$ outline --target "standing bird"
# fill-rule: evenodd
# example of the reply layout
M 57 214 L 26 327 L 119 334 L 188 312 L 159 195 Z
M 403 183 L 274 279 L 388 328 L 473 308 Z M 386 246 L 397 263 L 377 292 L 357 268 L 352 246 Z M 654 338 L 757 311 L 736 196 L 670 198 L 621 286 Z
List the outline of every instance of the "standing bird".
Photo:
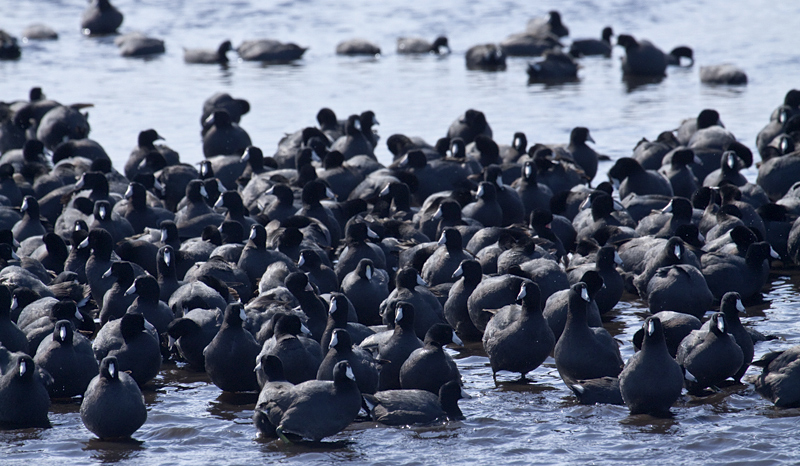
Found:
M 666 345 L 660 319 L 656 317 L 648 317 L 643 324 L 644 336 L 641 350 L 630 357 L 619 377 L 619 385 L 623 399 L 630 410 L 631 414 L 649 414 L 659 416 L 668 415 L 670 407 L 680 396 L 683 385 L 683 374 L 681 368 L 670 355 Z
M 147 417 L 147 412 L 142 393 L 133 378 L 124 371 L 120 371 L 115 357 L 109 356 L 101 361 L 99 373 L 91 382 L 85 393 L 81 404 L 80 413 L 82 422 L 87 429 L 102 439 L 115 439 L 128 438 L 143 425 Z
M 3 372 L 0 376 L 0 426 L 7 428 L 28 428 L 32 427 L 43 428 L 50 427 L 48 416 L 50 401 L 46 385 L 52 382 L 52 378 L 45 372 L 39 370 L 30 356 L 20 352 L 10 353 L 4 348 L 0 348 L 0 358 L 4 363 Z
M 691 375 L 686 377 L 685 385 L 691 394 L 701 393 L 704 388 L 713 386 L 736 374 L 742 365 L 743 359 L 742 350 L 731 335 L 727 331 L 727 327 L 723 313 L 715 313 L 710 320 L 709 331 L 696 330 L 691 332 L 680 344 L 676 357 L 677 362 Z
M 617 344 L 611 335 L 603 328 L 589 328 L 587 318 L 587 307 L 590 301 L 587 284 L 580 282 L 570 287 L 568 316 L 564 331 L 555 346 L 554 355 L 556 366 L 562 378 L 567 385 L 571 386 L 578 380 L 601 378 L 607 376 L 614 377 L 618 376 L 624 366 Z
M 245 149 L 252 144 L 249 136 L 246 131 L 233 121 L 229 113 L 225 110 L 217 110 L 205 121 L 212 126 L 203 136 L 203 152 L 205 157 L 208 158 L 218 155 L 230 155 L 235 154 L 242 155 Z
M 89 340 L 73 330 L 71 323 L 65 319 L 56 323 L 55 328 L 50 338 L 45 339 L 40 345 L 35 354 L 34 361 L 39 367 L 47 371 L 53 378 L 53 383 L 47 387 L 51 398 L 67 398 L 83 395 L 91 381 L 98 372 L 98 364 L 94 356 Z
M 246 315 L 241 304 L 233 302 L 226 307 L 222 325 L 217 334 L 203 352 L 205 359 L 206 370 L 213 383 L 223 390 L 229 392 L 254 391 L 259 389 L 255 373 L 256 356 L 259 354 L 260 348 L 254 337 L 242 326 L 246 319 Z
M 401 387 L 405 389 L 421 389 L 437 394 L 441 386 L 452 380 L 460 383 L 461 375 L 452 357 L 444 351 L 444 345 L 452 343 L 464 345 L 450 326 L 446 324 L 434 324 L 426 334 L 423 347 L 413 351 L 401 367 L 399 377 Z
M 526 281 L 521 285 L 517 300 L 521 305 L 509 305 L 499 309 L 488 323 L 483 335 L 483 345 L 488 355 L 492 369 L 493 379 L 497 385 L 496 372 L 503 370 L 520 373 L 520 381 L 524 380 L 527 373 L 535 369 L 547 358 L 555 344 L 555 338 L 552 331 L 542 315 L 539 287 L 534 282 Z

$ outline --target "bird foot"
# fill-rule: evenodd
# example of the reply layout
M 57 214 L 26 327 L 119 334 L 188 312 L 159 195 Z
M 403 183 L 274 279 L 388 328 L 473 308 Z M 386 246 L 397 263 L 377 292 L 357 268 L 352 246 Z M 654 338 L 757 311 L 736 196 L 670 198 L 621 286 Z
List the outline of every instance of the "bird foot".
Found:
M 276 433 L 281 440 L 288 445 L 292 445 L 293 443 L 284 434 L 282 426 L 280 426 L 276 428 Z

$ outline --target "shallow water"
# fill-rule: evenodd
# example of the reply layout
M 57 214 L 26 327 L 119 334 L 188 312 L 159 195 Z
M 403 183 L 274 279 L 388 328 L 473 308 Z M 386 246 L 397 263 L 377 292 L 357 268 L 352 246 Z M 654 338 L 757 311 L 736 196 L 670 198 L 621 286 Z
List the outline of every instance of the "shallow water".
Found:
M 220 90 L 249 100 L 253 110 L 241 120 L 254 142 L 270 155 L 282 135 L 313 124 L 319 107 L 332 107 L 341 118 L 371 108 L 377 115 L 382 142 L 375 154 L 385 163 L 391 159 L 383 141 L 394 132 L 423 137 L 431 143 L 445 134 L 449 124 L 468 107 L 484 111 L 499 143 L 510 142 L 514 131 L 524 131 L 531 142 L 567 142 L 572 126 L 587 126 L 599 150 L 614 158 L 629 155 L 639 138 L 653 138 L 706 108 L 717 108 L 726 126 L 753 150 L 756 135 L 789 88 L 798 88 L 798 33 L 789 23 L 800 15 L 800 3 L 755 1 L 647 1 L 473 2 L 454 0 L 410 5 L 397 1 L 371 3 L 321 0 L 291 2 L 152 0 L 114 2 L 126 16 L 121 32 L 140 31 L 166 40 L 167 54 L 148 60 L 121 58 L 111 38 L 84 38 L 77 32 L 84 0 L 0 2 L 0 27 L 17 36 L 28 23 L 43 22 L 59 31 L 59 41 L 24 44 L 22 60 L 0 63 L 0 100 L 24 99 L 30 87 L 40 85 L 48 96 L 63 103 L 90 102 L 91 137 L 101 143 L 119 168 L 125 162 L 140 130 L 153 127 L 190 163 L 202 159 L 199 120 L 203 99 Z M 663 420 L 629 415 L 623 406 L 579 406 L 559 378 L 551 359 L 529 376 L 534 383 L 493 385 L 489 365 L 478 346 L 454 353 L 472 399 L 460 403 L 468 420 L 435 427 L 398 429 L 358 423 L 319 446 L 290 446 L 257 439 L 250 420 L 255 396 L 225 396 L 203 376 L 168 364 L 146 393 L 149 417 L 130 444 L 99 442 L 81 425 L 77 404 L 54 404 L 51 415 L 53 429 L 0 432 L 2 464 L 24 464 L 45 457 L 70 464 L 120 463 L 127 464 L 250 464 L 259 462 L 411 464 L 516 463 L 631 463 L 635 462 L 776 464 L 800 462 L 796 439 L 800 410 L 778 410 L 755 393 L 751 385 L 735 386 L 707 399 L 683 398 L 673 409 L 675 419 Z M 473 44 L 501 41 L 508 34 L 522 30 L 528 18 L 558 8 L 573 37 L 597 36 L 604 25 L 612 25 L 616 32 L 647 38 L 666 50 L 683 43 L 695 48 L 696 66 L 688 69 L 670 68 L 664 81 L 631 89 L 621 78 L 618 46 L 612 59 L 583 59 L 578 82 L 560 85 L 527 84 L 526 59 L 510 59 L 506 72 L 490 73 L 465 70 L 463 54 Z M 749 307 L 745 323 L 782 339 L 756 345 L 756 356 L 800 343 L 800 280 L 785 272 L 775 272 L 761 304 Z M 214 47 L 225 38 L 233 40 L 273 37 L 311 47 L 303 59 L 289 66 L 232 62 L 228 68 L 183 64 L 181 47 Z M 432 38 L 443 33 L 450 37 L 452 56 L 409 58 L 394 54 L 395 38 L 403 34 Z M 622 343 L 623 358 L 632 355 L 631 336 L 641 323 L 644 307 L 636 300 L 621 302 L 607 326 Z M 710 87 L 699 84 L 699 65 L 732 62 L 747 70 L 750 83 L 744 87 Z M 360 36 L 380 44 L 385 54 L 375 59 L 335 57 L 333 51 L 337 41 Z M 599 178 L 610 164 L 601 164 Z

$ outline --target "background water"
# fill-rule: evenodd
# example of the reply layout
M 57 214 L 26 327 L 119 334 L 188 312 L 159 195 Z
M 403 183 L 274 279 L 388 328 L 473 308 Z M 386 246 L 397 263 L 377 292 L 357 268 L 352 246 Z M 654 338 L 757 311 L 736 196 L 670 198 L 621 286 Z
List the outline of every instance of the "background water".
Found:
M 510 143 L 514 131 L 525 131 L 530 142 L 565 143 L 573 126 L 589 127 L 599 150 L 615 158 L 628 155 L 641 137 L 653 138 L 706 108 L 717 108 L 727 128 L 753 150 L 756 135 L 789 88 L 800 88 L 799 32 L 794 23 L 800 15 L 800 2 L 661 0 L 529 2 L 515 1 L 358 2 L 319 0 L 288 2 L 201 0 L 118 0 L 114 3 L 126 16 L 120 32 L 140 31 L 166 40 L 167 54 L 148 60 L 120 58 L 112 38 L 83 38 L 78 31 L 84 0 L 0 0 L 0 28 L 17 35 L 32 22 L 44 22 L 59 31 L 59 41 L 24 43 L 22 60 L 0 63 L 0 100 L 25 99 L 31 86 L 41 86 L 48 97 L 64 103 L 90 102 L 91 138 L 101 143 L 118 167 L 125 162 L 140 130 L 154 127 L 188 163 L 202 159 L 199 120 L 203 100 L 219 90 L 249 100 L 253 109 L 241 122 L 255 143 L 270 155 L 282 135 L 313 124 L 319 107 L 329 106 L 342 118 L 371 108 L 377 115 L 382 142 L 375 154 L 386 164 L 391 156 L 383 143 L 393 132 L 422 137 L 431 142 L 444 135 L 450 123 L 468 107 L 484 111 L 499 143 Z M 579 406 L 561 381 L 551 358 L 532 374 L 535 384 L 493 386 L 487 360 L 478 345 L 454 354 L 473 399 L 460 403 L 468 420 L 438 427 L 399 429 L 358 423 L 319 446 L 291 446 L 259 440 L 250 421 L 255 396 L 223 396 L 205 377 L 168 364 L 147 392 L 149 421 L 135 434 L 135 442 L 124 444 L 101 443 L 81 425 L 77 404 L 55 404 L 51 412 L 52 429 L 0 432 L 2 464 L 22 464 L 47 458 L 71 464 L 115 463 L 136 464 L 248 464 L 263 462 L 415 464 L 512 463 L 733 463 L 766 464 L 800 462 L 797 438 L 800 410 L 777 410 L 745 384 L 705 399 L 686 398 L 678 402 L 669 421 L 629 415 L 623 406 Z M 686 69 L 670 68 L 663 82 L 630 89 L 621 78 L 618 46 L 612 58 L 582 59 L 577 84 L 527 85 L 526 59 L 509 59 L 507 72 L 489 73 L 465 70 L 463 53 L 475 43 L 498 42 L 511 33 L 523 30 L 528 19 L 558 8 L 573 37 L 598 37 L 603 26 L 651 40 L 665 50 L 685 44 L 695 48 L 696 66 Z M 745 323 L 782 339 L 756 345 L 756 356 L 800 343 L 798 280 L 786 272 L 775 271 L 761 305 L 749 307 Z M 303 59 L 291 65 L 265 65 L 232 61 L 228 68 L 183 64 L 181 47 L 215 47 L 226 38 L 236 44 L 252 38 L 275 38 L 310 47 Z M 395 39 L 405 34 L 433 38 L 447 34 L 454 53 L 447 57 L 405 57 L 394 54 Z M 620 303 L 607 326 L 623 343 L 623 358 L 632 355 L 630 336 L 639 327 L 644 307 L 636 300 Z M 699 65 L 733 62 L 746 70 L 750 83 L 744 87 L 710 87 L 699 84 Z M 333 52 L 337 42 L 359 36 L 379 44 L 385 53 L 377 59 L 336 57 Z M 610 164 L 600 164 L 601 178 Z

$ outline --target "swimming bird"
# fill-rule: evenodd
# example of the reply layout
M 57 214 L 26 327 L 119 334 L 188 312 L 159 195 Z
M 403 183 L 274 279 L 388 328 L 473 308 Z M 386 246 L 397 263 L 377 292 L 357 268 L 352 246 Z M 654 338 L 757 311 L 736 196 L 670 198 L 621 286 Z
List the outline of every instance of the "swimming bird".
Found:
M 613 29 L 608 26 L 603 28 L 601 35 L 601 39 L 576 39 L 572 41 L 569 50 L 569 54 L 576 58 L 586 56 L 602 55 L 606 57 L 610 57 L 612 51 L 611 38 L 613 35 Z
M 422 38 L 414 37 L 401 37 L 397 39 L 397 43 L 396 50 L 398 54 L 424 54 L 429 53 L 437 55 L 440 55 L 451 52 L 448 41 L 448 38 L 444 36 L 438 36 L 432 43 Z
M 778 407 L 787 408 L 800 406 L 800 397 L 796 389 L 799 375 L 798 371 L 800 354 L 800 346 L 795 345 L 786 350 L 767 353 L 763 358 L 752 363 L 757 366 L 762 367 L 762 373 L 758 375 L 754 382 L 756 391 L 765 398 L 771 401 Z
M 350 39 L 338 43 L 335 50 L 337 55 L 367 55 L 371 56 L 380 55 L 381 51 L 380 47 L 372 43 L 365 39 Z
M 501 48 L 494 44 L 481 44 L 474 46 L 467 50 L 466 55 L 466 63 L 467 69 L 472 70 L 498 71 L 505 70 L 506 66 L 506 57 L 505 53 Z
M 123 14 L 118 10 L 107 0 L 92 0 L 82 14 L 81 23 L 82 32 L 87 35 L 113 34 L 123 22 Z
M 362 394 L 370 416 L 373 420 L 382 424 L 394 426 L 428 424 L 440 419 L 458 420 L 465 419 L 458 405 L 458 399 L 471 398 L 456 381 L 449 381 L 440 388 L 438 396 L 424 390 L 415 390 L 411 389 L 379 391 L 372 395 L 368 394 Z
M 225 40 L 220 44 L 216 50 L 201 49 L 193 48 L 190 49 L 184 48 L 184 62 L 195 64 L 220 64 L 224 65 L 228 63 L 227 52 L 232 51 L 232 45 L 229 40 Z
M 271 39 L 260 39 L 258 40 L 247 40 L 243 42 L 237 47 L 237 51 L 242 59 L 248 61 L 261 61 L 282 63 L 286 63 L 295 60 L 300 59 L 304 53 L 308 48 L 301 47 L 293 43 L 283 43 L 279 41 Z
M 333 369 L 333 381 L 312 380 L 294 386 L 259 404 L 257 408 L 265 414 L 272 425 L 277 425 L 276 433 L 285 443 L 291 443 L 285 434 L 292 434 L 315 441 L 340 432 L 356 418 L 361 406 L 361 396 L 352 369 L 347 361 L 340 361 Z

